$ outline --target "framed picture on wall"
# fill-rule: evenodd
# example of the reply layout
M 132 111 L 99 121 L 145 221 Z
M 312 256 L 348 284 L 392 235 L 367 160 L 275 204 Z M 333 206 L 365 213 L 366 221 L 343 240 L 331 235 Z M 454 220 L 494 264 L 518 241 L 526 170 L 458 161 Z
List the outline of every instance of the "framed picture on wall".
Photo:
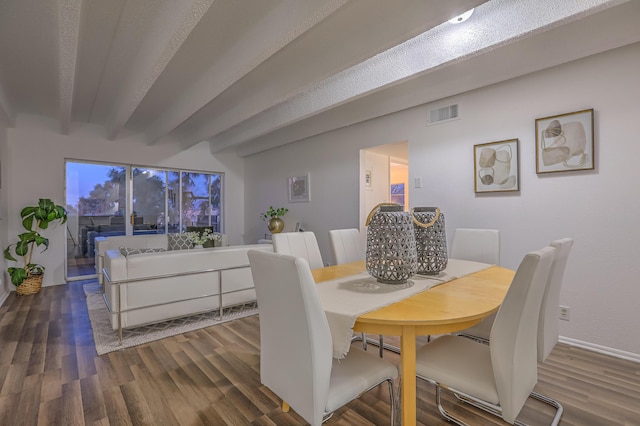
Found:
M 558 115 L 535 119 L 536 139 L 536 174 L 565 171 L 588 170 L 594 169 L 594 126 L 593 121 L 594 109 L 590 109 Z
M 494 192 L 519 191 L 519 168 L 518 139 L 510 139 L 501 141 L 474 145 L 474 188 L 476 193 Z
M 288 180 L 288 202 L 310 202 L 310 190 L 309 173 L 308 175 L 289 177 Z

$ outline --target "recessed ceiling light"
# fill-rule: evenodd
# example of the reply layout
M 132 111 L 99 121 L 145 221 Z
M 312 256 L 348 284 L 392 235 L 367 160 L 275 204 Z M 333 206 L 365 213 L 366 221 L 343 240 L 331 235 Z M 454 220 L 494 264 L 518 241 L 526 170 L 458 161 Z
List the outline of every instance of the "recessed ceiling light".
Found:
M 456 24 L 461 23 L 467 20 L 472 14 L 474 10 L 475 9 L 472 9 L 464 13 L 449 20 L 450 23 Z

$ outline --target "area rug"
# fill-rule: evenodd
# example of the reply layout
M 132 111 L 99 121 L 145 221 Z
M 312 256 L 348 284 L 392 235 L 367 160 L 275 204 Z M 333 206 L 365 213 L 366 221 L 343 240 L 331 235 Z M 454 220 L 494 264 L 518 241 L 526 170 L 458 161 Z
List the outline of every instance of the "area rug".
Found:
M 112 328 L 109 318 L 109 314 L 104 302 L 100 284 L 96 282 L 83 285 L 83 289 L 86 296 L 87 306 L 95 343 L 96 351 L 100 355 L 126 348 L 132 347 L 164 338 L 257 314 L 258 310 L 255 302 L 245 304 L 224 309 L 223 320 L 218 319 L 218 311 L 213 311 L 131 329 L 123 330 L 123 337 L 120 343 L 117 331 Z

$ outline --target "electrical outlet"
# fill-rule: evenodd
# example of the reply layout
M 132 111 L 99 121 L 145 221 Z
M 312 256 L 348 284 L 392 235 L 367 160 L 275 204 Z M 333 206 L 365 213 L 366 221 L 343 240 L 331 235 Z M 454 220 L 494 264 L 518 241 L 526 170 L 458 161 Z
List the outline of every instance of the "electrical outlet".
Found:
M 559 308 L 559 318 L 562 320 L 569 321 L 570 319 L 570 307 L 561 305 Z

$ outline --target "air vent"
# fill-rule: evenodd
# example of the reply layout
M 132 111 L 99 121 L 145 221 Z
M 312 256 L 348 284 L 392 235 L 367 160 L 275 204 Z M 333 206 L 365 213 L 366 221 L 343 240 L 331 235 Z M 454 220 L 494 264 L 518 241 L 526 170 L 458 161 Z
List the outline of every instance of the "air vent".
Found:
M 431 110 L 428 111 L 428 116 L 427 125 L 431 125 L 435 124 L 449 121 L 454 120 L 459 118 L 459 113 L 458 104 L 455 104 Z

